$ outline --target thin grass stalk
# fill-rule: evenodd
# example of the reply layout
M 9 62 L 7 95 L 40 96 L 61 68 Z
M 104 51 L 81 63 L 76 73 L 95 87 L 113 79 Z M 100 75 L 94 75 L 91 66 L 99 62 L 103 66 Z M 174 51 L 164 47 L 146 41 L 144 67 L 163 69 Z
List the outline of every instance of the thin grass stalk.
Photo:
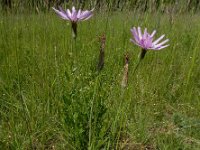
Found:
M 108 26 L 108 22 L 111 15 L 111 11 L 112 5 L 111 4 L 107 5 L 109 6 L 108 9 L 108 14 L 106 20 L 105 34 L 106 33 L 107 33 Z
M 105 50 L 105 46 L 106 38 L 104 33 L 100 38 L 100 47 L 99 60 L 97 68 L 99 72 L 100 71 L 103 69 L 104 65 Z
M 125 62 L 123 76 L 121 84 L 122 88 L 124 88 L 128 86 L 128 73 L 129 69 L 128 71 L 129 67 L 129 57 L 127 53 L 125 56 Z
M 89 145 L 88 143 L 89 149 L 91 149 L 92 141 L 92 132 L 93 134 L 92 129 L 93 131 L 92 126 L 92 122 L 93 112 L 94 102 L 97 91 L 97 87 L 99 82 L 98 83 L 99 79 L 97 76 L 95 83 L 94 91 L 91 103 L 90 111 L 89 122 Z
M 187 74 L 186 83 L 186 88 L 185 88 L 186 90 L 184 96 L 184 97 L 188 97 L 189 99 L 190 100 L 191 100 L 192 92 L 192 91 L 189 85 L 190 85 L 191 79 L 193 74 L 193 70 L 195 65 L 195 61 L 198 55 L 197 49 L 198 51 L 198 46 L 196 46 L 193 51 L 192 55 L 192 59 L 191 61 L 189 70 Z M 197 38 L 199 41 L 198 40 L 197 45 L 199 45 L 200 43 L 200 33 Z
M 54 50 L 54 60 L 56 71 L 55 69 L 56 73 L 56 79 L 57 83 L 56 87 L 60 85 L 59 78 L 59 68 L 57 58 L 57 48 L 55 45 Z
M 29 137 L 29 140 L 32 148 L 33 148 L 33 144 L 31 136 L 31 132 L 32 130 L 30 122 L 30 114 L 28 110 L 27 106 L 22 93 L 22 89 L 20 81 L 21 81 L 20 76 L 19 61 L 19 55 L 18 50 L 19 52 L 18 45 L 19 47 L 18 41 L 17 39 L 17 48 L 15 49 L 16 57 L 16 63 L 17 67 L 16 65 L 17 69 L 16 67 L 17 71 L 17 79 L 18 85 L 19 97 L 22 107 L 25 120 L 27 130 L 29 134 L 28 133 Z

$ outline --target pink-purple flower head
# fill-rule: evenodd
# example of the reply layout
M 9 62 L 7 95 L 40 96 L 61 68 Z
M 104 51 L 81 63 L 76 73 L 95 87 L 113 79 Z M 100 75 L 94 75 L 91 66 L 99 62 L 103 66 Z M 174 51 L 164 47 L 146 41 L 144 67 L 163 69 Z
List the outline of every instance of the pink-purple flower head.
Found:
M 130 41 L 137 45 L 141 47 L 142 49 L 147 50 L 160 50 L 169 46 L 170 45 L 164 45 L 170 40 L 168 39 L 167 39 L 163 41 L 161 40 L 166 36 L 164 35 L 163 35 L 156 40 L 154 42 L 154 35 L 156 34 L 156 30 L 155 30 L 150 34 L 148 33 L 146 28 L 145 27 L 144 33 L 143 35 L 140 27 L 137 28 L 137 30 L 134 26 L 131 30 L 133 37 L 134 38 L 129 40 L 132 40 Z
M 63 10 L 60 6 L 59 9 L 57 9 L 53 8 L 53 9 L 62 19 L 72 21 L 70 22 L 75 23 L 79 21 L 87 20 L 92 17 L 93 13 L 93 10 L 95 9 L 89 10 L 91 11 L 87 10 L 83 11 L 80 9 L 78 10 L 77 11 L 73 5 L 72 10 L 71 12 L 69 9 Z
M 73 34 L 73 38 L 76 39 L 77 35 L 77 22 L 87 20 L 93 16 L 93 10 L 95 9 L 93 9 L 89 11 L 90 10 L 83 11 L 80 9 L 78 10 L 77 11 L 73 5 L 72 10 L 71 12 L 69 9 L 64 10 L 60 7 L 59 6 L 59 10 L 54 8 L 53 9 L 61 18 L 65 20 L 69 20 L 71 22 Z

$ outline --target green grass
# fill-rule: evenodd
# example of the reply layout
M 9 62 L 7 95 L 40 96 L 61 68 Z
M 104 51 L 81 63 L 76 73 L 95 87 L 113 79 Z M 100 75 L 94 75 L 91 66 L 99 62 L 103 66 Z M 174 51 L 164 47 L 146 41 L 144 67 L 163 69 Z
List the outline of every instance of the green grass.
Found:
M 60 19 L 54 14 L 26 15 L 11 15 L 1 16 L 0 23 L 0 149 L 89 149 L 93 150 L 102 149 L 154 149 L 169 150 L 173 149 L 196 150 L 200 149 L 200 65 L 200 17 L 196 15 L 174 15 L 174 22 L 170 24 L 170 19 L 167 15 L 155 14 L 124 13 L 111 13 L 107 21 L 107 15 L 98 13 L 90 20 L 78 24 L 78 36 L 76 44 L 71 37 L 70 24 Z M 157 37 L 164 33 L 170 40 L 170 47 L 158 52 L 152 51 L 148 52 L 135 74 L 133 74 L 140 48 L 130 43 L 130 27 L 139 25 L 151 31 L 157 29 Z M 105 64 L 104 68 L 99 74 L 96 70 L 100 45 L 98 37 L 104 33 L 106 33 Z M 129 72 L 129 84 L 127 89 L 121 90 L 121 81 L 123 74 L 123 57 L 127 51 L 130 57 Z

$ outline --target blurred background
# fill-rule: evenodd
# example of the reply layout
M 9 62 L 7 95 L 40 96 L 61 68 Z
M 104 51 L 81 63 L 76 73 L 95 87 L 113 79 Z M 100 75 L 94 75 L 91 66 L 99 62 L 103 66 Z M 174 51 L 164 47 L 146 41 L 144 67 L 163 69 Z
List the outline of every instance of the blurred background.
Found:
M 113 11 L 118 10 L 122 11 L 122 10 L 126 9 L 127 10 L 136 10 L 144 12 L 152 12 L 159 11 L 168 13 L 172 12 L 177 13 L 183 13 L 188 12 L 195 13 L 199 11 L 200 5 L 200 0 L 1 0 L 1 10 L 5 13 L 17 12 L 21 13 L 26 12 L 35 12 L 37 13 L 49 11 L 51 7 L 57 7 L 61 5 L 69 6 L 74 5 L 81 8 L 94 8 L 98 10 L 103 10 L 108 9 Z

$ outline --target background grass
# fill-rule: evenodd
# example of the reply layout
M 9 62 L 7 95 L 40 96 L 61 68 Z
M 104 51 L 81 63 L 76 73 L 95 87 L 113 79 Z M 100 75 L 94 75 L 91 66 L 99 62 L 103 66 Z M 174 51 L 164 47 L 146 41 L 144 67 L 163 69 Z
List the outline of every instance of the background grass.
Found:
M 75 43 L 71 37 L 70 24 L 58 18 L 55 14 L 23 15 L 1 15 L 0 27 L 0 149 L 116 149 L 194 149 L 200 149 L 200 79 L 200 56 L 200 27 L 199 23 L 200 19 L 199 15 L 174 15 L 173 17 L 162 14 L 145 14 L 129 12 L 118 13 L 114 12 L 108 14 L 103 12 L 94 15 L 92 19 L 78 24 L 78 37 Z M 135 74 L 132 75 L 140 49 L 128 41 L 131 37 L 130 28 L 138 25 L 143 28 L 147 27 L 150 32 L 157 28 L 157 37 L 164 33 L 170 40 L 170 47 L 160 52 L 149 51 Z M 106 33 L 105 64 L 104 68 L 99 74 L 96 70 L 100 45 L 99 36 Z M 129 87 L 122 92 L 120 84 L 123 75 L 124 55 L 127 51 L 130 57 L 129 71 Z
M 151 13 L 156 12 L 179 13 L 195 13 L 199 12 L 200 8 L 200 1 L 198 0 L 1 0 L 0 3 L 0 10 L 4 13 L 31 13 L 35 12 L 36 13 L 47 12 L 51 11 L 51 7 L 66 6 L 67 8 L 73 5 L 74 6 L 81 8 L 95 8 L 95 10 L 99 10 L 108 9 L 114 11 L 132 10 L 132 11 L 136 10 L 142 12 L 147 12 Z

